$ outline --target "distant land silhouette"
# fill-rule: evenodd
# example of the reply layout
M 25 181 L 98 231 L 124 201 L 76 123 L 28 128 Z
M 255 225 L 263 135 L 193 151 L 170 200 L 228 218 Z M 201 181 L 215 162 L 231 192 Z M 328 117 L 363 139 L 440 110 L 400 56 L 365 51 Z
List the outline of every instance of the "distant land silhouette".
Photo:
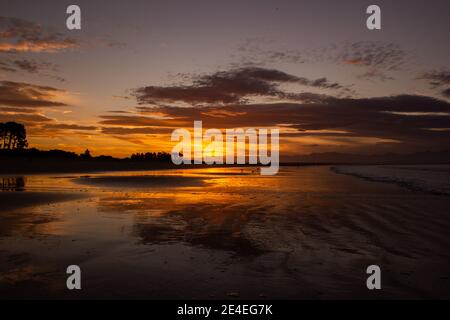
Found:
M 178 168 L 182 167 L 191 168 L 195 166 L 176 166 L 172 163 L 170 153 L 159 152 L 135 153 L 125 158 L 116 158 L 108 155 L 92 156 L 88 148 L 84 153 L 78 154 L 74 152 L 59 150 L 42 151 L 35 148 L 27 148 L 26 130 L 23 124 L 12 122 L 0 123 L 0 173 L 17 174 L 15 173 L 74 172 L 113 171 L 146 170 L 168 168 Z M 450 149 L 445 151 L 421 152 L 406 154 L 391 153 L 368 155 L 332 152 L 322 153 L 316 153 L 300 156 L 293 161 L 282 162 L 281 165 L 306 165 L 351 164 L 450 164 Z M 195 165 L 196 168 L 207 165 Z
M 88 150 L 81 154 L 60 150 L 41 151 L 35 148 L 19 150 L 0 150 L 0 173 L 26 173 L 77 172 L 146 170 L 168 168 L 197 168 L 207 165 L 199 165 L 175 166 L 171 161 L 170 154 L 165 152 L 151 153 L 137 153 L 125 158 L 116 158 L 106 155 L 92 156 Z M 298 161 L 282 162 L 282 166 L 294 165 L 363 164 L 367 165 L 372 164 L 450 164 L 450 150 L 438 152 L 421 152 L 406 154 L 389 153 L 378 155 L 367 155 L 343 153 L 317 153 L 301 156 Z
M 129 157 L 121 159 L 106 155 L 92 156 L 89 150 L 81 154 L 60 150 L 54 150 L 44 151 L 33 148 L 28 149 L 16 150 L 10 150 L 4 149 L 0 150 L 0 173 L 22 173 L 81 172 L 104 171 L 144 170 L 175 167 L 171 161 L 170 153 L 161 152 L 153 153 L 137 153 L 133 154 Z

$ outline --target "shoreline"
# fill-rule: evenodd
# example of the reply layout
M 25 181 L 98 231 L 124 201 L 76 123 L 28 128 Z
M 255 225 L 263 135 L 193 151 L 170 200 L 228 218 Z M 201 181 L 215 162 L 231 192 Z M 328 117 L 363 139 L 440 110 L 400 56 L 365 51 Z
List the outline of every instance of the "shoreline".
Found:
M 107 160 L 99 160 L 95 159 L 85 160 L 61 159 L 53 158 L 24 158 L 20 157 L 4 158 L 0 158 L 0 175 L 5 176 L 25 174 L 47 174 L 80 173 L 99 173 L 110 172 L 133 171 L 163 170 L 168 169 L 190 169 L 213 168 L 240 167 L 244 168 L 249 167 L 262 167 L 262 165 L 244 164 L 225 164 L 209 165 L 205 164 L 185 165 L 176 165 L 170 162 L 147 161 L 136 161 L 123 159 Z M 406 162 L 390 163 L 380 163 L 376 162 L 372 163 L 330 162 L 286 162 L 278 164 L 281 167 L 298 167 L 321 166 L 371 166 L 416 165 L 450 165 L 448 162 L 425 163 L 410 163 Z
M 450 168 L 443 167 L 440 171 L 438 165 L 433 166 L 429 165 L 417 165 L 399 166 L 401 165 L 369 166 L 352 165 L 350 166 L 330 166 L 330 171 L 339 174 L 351 176 L 367 181 L 391 184 L 413 191 L 432 195 L 443 196 L 450 196 L 450 190 L 447 181 L 450 181 Z

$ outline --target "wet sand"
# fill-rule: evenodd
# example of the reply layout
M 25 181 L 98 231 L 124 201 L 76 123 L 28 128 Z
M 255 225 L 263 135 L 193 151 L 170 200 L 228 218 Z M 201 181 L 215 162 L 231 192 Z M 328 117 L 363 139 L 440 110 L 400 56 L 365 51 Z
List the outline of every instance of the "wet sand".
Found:
M 48 205 L 59 202 L 64 201 L 68 201 L 77 199 L 86 196 L 83 194 L 72 193 L 54 192 L 21 192 L 5 191 L 0 193 L 0 200 L 2 212 L 6 211 L 10 211 L 22 208 L 37 206 L 42 205 Z
M 263 177 L 235 169 L 164 171 L 146 174 L 136 179 L 136 173 L 93 175 L 89 177 L 71 176 L 54 178 L 28 177 L 22 195 L 36 197 L 34 193 L 51 189 L 56 184 L 64 193 L 83 194 L 83 198 L 66 198 L 54 203 L 50 198 L 30 206 L 2 209 L 0 241 L 0 297 L 5 298 L 54 298 L 225 299 L 305 299 L 450 298 L 450 218 L 449 214 L 450 196 L 422 193 L 391 184 L 370 181 L 333 172 L 327 167 L 305 167 L 301 168 L 283 168 L 276 177 Z M 80 265 L 83 276 L 81 291 L 70 291 L 65 288 L 65 268 L 72 263 Z M 366 290 L 366 267 L 371 264 L 380 265 L 382 272 L 382 291 Z M 155 188 L 154 181 L 166 181 L 166 188 Z M 139 187 L 128 188 L 138 180 Z
M 370 165 L 358 166 L 354 165 L 352 166 L 337 166 L 331 168 L 334 172 L 351 175 L 372 181 L 391 183 L 413 190 L 433 194 L 450 196 L 450 165 Z
M 164 188 L 171 187 L 173 188 L 185 186 L 201 186 L 205 184 L 203 179 L 196 177 L 191 177 L 163 175 L 146 175 L 124 176 L 116 176 L 107 176 L 93 177 L 87 176 L 74 180 L 80 184 L 111 187 L 126 188 L 146 188 L 150 187 L 155 188 Z

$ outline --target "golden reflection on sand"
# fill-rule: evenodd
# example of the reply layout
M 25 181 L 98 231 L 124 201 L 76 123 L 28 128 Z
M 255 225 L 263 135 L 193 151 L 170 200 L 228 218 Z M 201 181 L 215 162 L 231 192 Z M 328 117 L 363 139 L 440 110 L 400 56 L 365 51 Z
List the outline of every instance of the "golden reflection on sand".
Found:
M 239 291 L 245 296 L 255 299 L 262 292 L 270 297 L 286 298 L 321 297 L 320 292 L 326 292 L 331 297 L 345 297 L 346 293 L 364 295 L 356 284 L 359 269 L 381 257 L 397 272 L 408 269 L 409 279 L 395 278 L 404 285 L 388 291 L 394 296 L 413 296 L 416 289 L 427 282 L 428 288 L 420 288 L 431 294 L 436 293 L 435 285 L 442 280 L 434 275 L 446 276 L 442 272 L 424 273 L 419 270 L 442 270 L 450 261 L 450 241 L 447 235 L 450 224 L 447 210 L 450 203 L 449 198 L 411 192 L 393 185 L 368 182 L 358 178 L 333 173 L 326 167 L 283 168 L 277 176 L 260 176 L 255 168 L 212 168 L 188 170 L 160 170 L 141 172 L 115 172 L 81 175 L 26 176 L 22 191 L 6 191 L 0 194 L 14 200 L 15 206 L 2 213 L 0 231 L 0 295 L 16 291 L 21 298 L 36 284 L 38 293 L 58 297 L 67 294 L 59 281 L 64 278 L 66 265 L 77 263 L 85 270 L 90 289 L 83 292 L 88 297 L 172 297 L 185 296 L 203 298 Z M 347 277 L 332 277 L 334 271 Z M 440 293 L 450 295 L 443 286 Z M 158 288 L 157 292 L 149 292 L 150 288 Z

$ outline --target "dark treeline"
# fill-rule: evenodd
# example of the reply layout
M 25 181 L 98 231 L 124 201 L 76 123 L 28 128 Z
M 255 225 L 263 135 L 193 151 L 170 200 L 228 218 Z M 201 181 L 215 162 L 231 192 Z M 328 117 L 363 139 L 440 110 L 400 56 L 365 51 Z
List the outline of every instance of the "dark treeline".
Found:
M 0 123 L 0 157 L 5 158 L 12 158 L 19 157 L 32 159 L 37 158 L 67 159 L 76 160 L 119 160 L 166 162 L 171 161 L 170 153 L 160 152 L 134 153 L 129 157 L 122 159 L 115 158 L 111 156 L 102 155 L 98 156 L 92 156 L 90 151 L 87 148 L 84 153 L 78 154 L 74 152 L 59 150 L 58 149 L 45 151 L 34 148 L 28 148 L 28 143 L 26 137 L 26 130 L 24 125 L 16 122 L 8 122 L 4 123 Z
M 43 158 L 71 159 L 85 159 L 94 158 L 90 154 L 89 150 L 86 150 L 83 154 L 78 154 L 74 152 L 65 151 L 61 150 L 51 150 L 45 151 L 34 148 L 30 148 L 28 149 L 18 149 L 12 150 L 4 149 L 0 150 L 0 155 L 4 156 L 15 157 Z M 112 159 L 112 157 L 106 157 Z
M 123 158 L 115 158 L 111 156 L 104 155 L 96 156 L 92 156 L 90 151 L 87 149 L 84 153 L 78 154 L 74 152 L 59 150 L 58 149 L 45 151 L 34 148 L 27 149 L 0 149 L 0 156 L 8 158 L 12 157 L 35 158 L 69 159 L 74 160 L 95 160 L 138 161 L 171 162 L 171 154 L 163 152 L 147 153 L 137 153 L 133 154 L 129 157 Z
M 149 152 L 147 153 L 136 153 L 131 155 L 131 160 L 150 161 L 159 161 L 163 162 L 167 161 L 171 161 L 171 155 L 168 153 L 162 152 L 154 153 L 156 152 L 151 153 Z

